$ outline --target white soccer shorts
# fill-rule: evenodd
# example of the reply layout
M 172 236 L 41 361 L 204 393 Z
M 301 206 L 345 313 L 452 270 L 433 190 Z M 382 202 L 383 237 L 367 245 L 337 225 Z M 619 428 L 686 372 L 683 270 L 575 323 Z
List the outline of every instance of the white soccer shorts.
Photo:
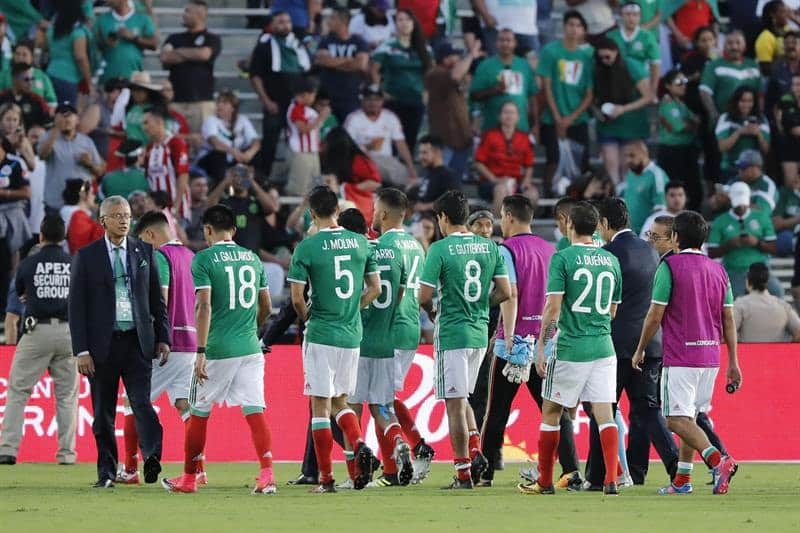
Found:
M 360 350 L 356 348 L 349 349 L 313 343 L 304 341 L 303 348 L 304 395 L 325 398 L 332 398 L 344 395 L 350 396 L 355 392 L 358 370 L 358 365 Z
M 395 363 L 394 358 L 381 358 L 359 357 L 358 364 L 357 381 L 355 391 L 348 399 L 349 403 L 358 404 L 366 403 L 377 405 L 387 405 L 393 403 L 395 390 Z
M 224 359 L 206 360 L 206 371 L 209 377 L 201 385 L 196 379 L 192 379 L 192 388 L 189 399 L 191 408 L 197 411 L 208 413 L 214 404 L 232 406 L 265 407 L 264 390 L 264 357 L 262 353 Z
M 662 372 L 661 390 L 662 410 L 664 416 L 685 416 L 693 418 L 700 412 L 706 412 L 710 410 L 715 381 L 719 368 L 663 367 Z
M 547 373 L 543 389 L 543 398 L 568 408 L 575 407 L 581 401 L 599 403 L 616 403 L 616 384 L 617 360 L 616 355 L 586 362 L 575 362 L 559 360 L 555 357 L 549 360 L 547 366 Z
M 402 391 L 404 387 L 404 383 L 416 355 L 416 350 L 404 350 L 394 349 L 394 356 L 395 367 L 394 371 L 395 381 L 394 387 L 397 392 Z
M 437 399 L 467 398 L 474 390 L 476 384 L 481 363 L 486 352 L 486 347 L 438 351 L 435 355 L 435 395 Z
M 162 393 L 166 392 L 172 404 L 178 399 L 188 399 L 191 385 L 195 358 L 195 353 L 185 352 L 171 352 L 167 363 L 160 367 L 158 358 L 153 360 L 151 383 L 151 402 L 155 402 Z

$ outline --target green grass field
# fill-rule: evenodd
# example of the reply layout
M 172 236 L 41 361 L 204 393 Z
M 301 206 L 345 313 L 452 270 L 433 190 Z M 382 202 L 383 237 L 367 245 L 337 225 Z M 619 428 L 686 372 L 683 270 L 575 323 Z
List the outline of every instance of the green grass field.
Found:
M 232 533 L 243 531 L 400 531 L 411 533 L 422 531 L 482 531 L 490 533 L 510 531 L 670 531 L 676 533 L 702 531 L 748 531 L 761 532 L 800 531 L 800 464 L 743 464 L 727 496 L 712 496 L 705 472 L 696 476 L 695 495 L 660 497 L 654 492 L 663 480 L 663 469 L 654 463 L 648 486 L 625 489 L 618 498 L 605 498 L 599 493 L 558 493 L 552 497 L 519 495 L 516 490 L 518 465 L 510 464 L 497 477 L 494 488 L 453 493 L 439 490 L 449 479 L 453 470 L 446 464 L 435 464 L 430 477 L 422 485 L 400 488 L 347 491 L 326 495 L 309 495 L 306 487 L 289 487 L 283 484 L 300 470 L 296 464 L 278 464 L 275 471 L 280 482 L 277 496 L 252 496 L 249 492 L 257 468 L 252 464 L 209 464 L 210 484 L 195 495 L 167 494 L 159 485 L 121 486 L 107 492 L 90 489 L 94 471 L 93 464 L 68 467 L 40 464 L 24 464 L 0 469 L 0 532 L 132 531 L 210 531 Z M 165 475 L 172 476 L 180 473 L 180 464 L 165 464 Z M 336 464 L 335 474 L 344 477 L 344 465 Z

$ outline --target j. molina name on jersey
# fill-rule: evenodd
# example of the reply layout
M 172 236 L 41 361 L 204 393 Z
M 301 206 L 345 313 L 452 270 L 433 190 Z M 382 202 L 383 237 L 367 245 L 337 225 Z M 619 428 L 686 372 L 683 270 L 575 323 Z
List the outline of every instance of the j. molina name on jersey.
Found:
M 462 255 L 485 254 L 491 254 L 490 246 L 491 242 L 474 242 L 472 243 L 454 244 L 448 245 L 448 251 L 450 255 Z
M 322 245 L 322 250 L 334 250 L 355 249 L 359 248 L 358 239 L 350 237 L 352 238 L 339 238 L 329 239 L 323 240 Z
M 231 250 L 227 251 L 223 250 L 218 250 L 213 253 L 212 261 L 216 263 L 223 262 L 244 262 L 257 260 L 254 253 L 248 250 Z
M 585 255 L 581 256 L 576 256 L 576 265 L 599 266 L 603 266 L 612 267 L 612 262 L 610 257 L 599 255 Z

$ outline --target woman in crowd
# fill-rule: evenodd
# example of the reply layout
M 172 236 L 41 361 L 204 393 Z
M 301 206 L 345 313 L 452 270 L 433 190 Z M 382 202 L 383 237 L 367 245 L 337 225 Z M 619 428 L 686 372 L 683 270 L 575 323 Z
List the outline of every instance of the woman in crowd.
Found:
M 658 163 L 668 176 L 678 177 L 687 184 L 690 209 L 699 210 L 702 201 L 703 193 L 699 172 L 698 162 L 700 149 L 698 136 L 699 118 L 689 109 L 684 100 L 687 88 L 688 79 L 680 70 L 671 70 L 662 79 L 664 93 L 658 106 Z
M 380 83 L 382 78 L 382 86 L 387 96 L 386 107 L 392 110 L 399 118 L 403 126 L 404 136 L 410 150 L 414 150 L 418 133 L 425 110 L 422 95 L 424 76 L 432 66 L 432 51 L 426 42 L 421 27 L 412 11 L 400 8 L 395 15 L 396 37 L 387 41 L 375 50 L 372 60 L 371 75 L 373 83 Z
M 369 0 L 362 8 L 360 12 L 353 16 L 349 24 L 349 30 L 351 34 L 356 34 L 362 36 L 367 42 L 371 49 L 375 49 L 381 44 L 389 39 L 395 31 L 395 26 L 393 18 L 387 14 L 388 10 L 392 8 L 390 0 Z
M 67 101 L 77 103 L 79 93 L 88 95 L 93 89 L 90 59 L 90 48 L 91 34 L 86 25 L 86 19 L 82 9 L 80 0 L 62 0 L 56 4 L 56 13 L 52 24 L 47 30 L 44 45 L 48 49 L 49 61 L 46 71 L 52 82 L 58 102 Z
M 26 173 L 34 171 L 37 165 L 37 158 L 33 148 L 26 134 L 22 117 L 22 110 L 18 105 L 11 103 L 7 103 L 0 106 L 0 131 L 5 138 L 15 150 L 9 154 L 15 156 L 23 163 L 23 167 Z
M 93 217 L 93 210 L 95 206 L 95 195 L 90 181 L 84 181 L 80 179 L 68 179 L 62 195 L 65 205 L 60 209 L 60 214 L 65 223 L 68 251 L 72 255 L 76 254 L 78 250 L 100 238 L 105 234 L 102 227 Z
M 55 91 L 52 82 L 47 74 L 42 70 L 34 65 L 34 50 L 35 46 L 33 42 L 29 40 L 18 41 L 14 48 L 12 59 L 12 63 L 21 63 L 33 66 L 33 73 L 32 90 L 44 99 L 53 110 L 57 103 Z M 0 71 L 0 90 L 5 90 L 12 87 L 12 82 L 11 69 L 7 68 Z
M 724 178 L 731 178 L 736 174 L 735 163 L 740 153 L 747 149 L 753 149 L 760 150 L 763 156 L 768 152 L 770 143 L 770 129 L 766 117 L 760 112 L 757 95 L 753 87 L 743 86 L 736 89 L 732 95 L 728 105 L 727 111 L 720 116 L 715 131 L 718 146 L 722 156 L 721 169 Z
M 239 113 L 240 102 L 238 97 L 233 91 L 223 90 L 217 98 L 215 114 L 205 119 L 202 128 L 202 133 L 205 143 L 201 149 L 198 164 L 208 175 L 212 183 L 211 187 L 222 180 L 228 168 L 237 164 L 250 164 L 261 148 L 261 141 L 252 124 L 248 118 Z
M 648 138 L 650 133 L 649 124 L 645 108 L 653 99 L 649 79 L 649 74 L 642 66 L 634 61 L 625 60 L 620 53 L 618 46 L 613 40 L 604 37 L 598 39 L 595 50 L 594 95 L 594 113 L 598 120 L 597 127 L 597 134 L 601 149 L 601 155 L 607 172 L 615 183 L 619 183 L 621 172 L 620 147 L 628 141 Z
M 162 92 L 163 86 L 153 83 L 148 72 L 133 72 L 130 82 L 129 100 L 125 101 L 126 95 L 125 91 L 121 96 L 126 107 L 124 122 L 125 139 L 139 141 L 145 146 L 149 141 L 143 127 L 144 115 L 147 108 L 155 106 L 165 106 L 165 101 Z
M 381 187 L 381 177 L 376 165 L 361 149 L 343 127 L 336 127 L 330 131 L 321 144 L 320 151 L 322 173 L 335 176 L 338 183 L 342 184 L 343 199 L 353 202 L 367 220 L 371 220 L 374 208 L 374 192 Z
M 532 180 L 534 156 L 527 133 L 516 129 L 519 122 L 519 110 L 514 102 L 508 101 L 501 108 L 499 126 L 488 130 L 484 133 L 475 154 L 475 166 L 481 178 L 478 190 L 479 194 L 484 200 L 491 202 L 495 213 L 499 213 L 503 198 L 508 195 L 518 192 L 526 195 L 535 203 L 538 199 L 538 191 Z
M 771 67 L 773 62 L 783 56 L 783 37 L 788 28 L 790 9 L 780 0 L 771 0 L 764 5 L 762 13 L 762 29 L 755 42 L 755 52 L 762 74 L 767 77 L 771 75 L 772 71 Z
M 800 167 L 800 74 L 795 74 L 792 78 L 789 92 L 783 95 L 776 106 L 774 123 L 777 127 L 779 135 L 778 142 L 778 156 L 782 167 L 785 183 L 796 183 L 800 175 L 798 171 Z

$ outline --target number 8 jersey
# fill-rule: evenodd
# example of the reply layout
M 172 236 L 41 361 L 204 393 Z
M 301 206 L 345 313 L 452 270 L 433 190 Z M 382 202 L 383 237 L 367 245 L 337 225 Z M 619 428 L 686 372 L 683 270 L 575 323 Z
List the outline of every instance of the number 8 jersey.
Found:
M 262 353 L 257 333 L 258 293 L 268 288 L 263 266 L 258 256 L 251 251 L 236 244 L 232 241 L 220 241 L 208 248 L 197 253 L 192 261 L 192 274 L 196 290 L 211 289 L 211 317 L 206 349 L 206 357 L 210 360 L 238 357 Z
M 547 294 L 562 294 L 563 298 L 558 325 L 558 338 L 556 348 L 556 359 L 565 361 L 587 362 L 615 355 L 611 334 L 611 306 L 621 302 L 621 271 L 617 258 L 609 252 L 592 244 L 574 244 L 552 256 L 549 268 Z
M 318 233 L 303 240 L 295 249 L 287 278 L 290 283 L 309 284 L 309 297 L 311 301 L 305 333 L 306 342 L 349 349 L 359 348 L 362 338 L 362 325 L 359 306 L 365 275 L 379 273 L 367 240 L 364 236 L 338 227 L 321 229 Z

